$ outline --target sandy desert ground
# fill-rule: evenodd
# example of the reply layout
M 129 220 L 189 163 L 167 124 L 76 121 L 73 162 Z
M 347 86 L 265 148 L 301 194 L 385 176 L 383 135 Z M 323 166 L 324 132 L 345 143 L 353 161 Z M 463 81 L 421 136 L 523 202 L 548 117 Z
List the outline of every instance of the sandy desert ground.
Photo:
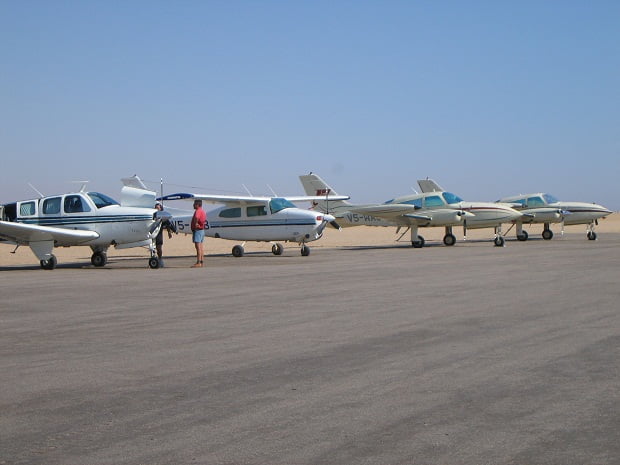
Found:
M 344 228 L 340 231 L 328 227 L 320 240 L 307 244 L 312 248 L 330 248 L 360 246 L 383 246 L 398 245 L 396 241 L 403 231 L 397 235 L 395 227 L 375 227 L 359 226 Z M 32 265 L 38 262 L 28 247 L 20 247 L 13 254 L 14 246 L 0 243 L 0 266 L 9 266 Z M 164 242 L 164 256 L 177 257 L 188 256 L 188 263 L 192 263 L 194 248 L 189 235 L 179 234 Z M 54 252 L 59 263 L 82 261 L 89 262 L 91 253 L 88 247 L 56 248 Z M 207 257 L 212 254 L 230 254 L 233 246 L 240 242 L 220 239 L 205 238 L 205 252 Z M 600 220 L 596 230 L 599 240 L 605 240 L 605 233 L 620 233 L 620 213 L 616 212 L 604 219 Z M 148 249 L 140 248 L 115 250 L 112 246 L 108 252 L 108 258 L 132 257 L 149 257 Z M 424 237 L 427 244 L 441 243 L 444 233 L 443 228 L 420 228 L 419 233 Z M 467 231 L 467 240 L 493 240 L 493 229 L 480 229 Z M 244 247 L 246 252 L 263 252 L 270 253 L 272 244 L 266 243 L 247 242 Z M 564 234 L 582 234 L 585 242 L 586 225 L 576 225 L 564 227 Z M 539 238 L 542 231 L 542 224 L 523 226 L 532 238 Z M 462 228 L 454 227 L 454 233 L 457 237 L 457 246 L 465 246 Z M 284 254 L 300 253 L 297 244 L 286 243 Z M 553 224 L 552 229 L 555 235 L 552 240 L 562 240 L 560 224 Z M 507 239 L 514 239 L 514 229 L 509 231 L 510 225 L 504 225 L 503 231 Z M 402 237 L 400 244 L 409 244 L 409 232 Z

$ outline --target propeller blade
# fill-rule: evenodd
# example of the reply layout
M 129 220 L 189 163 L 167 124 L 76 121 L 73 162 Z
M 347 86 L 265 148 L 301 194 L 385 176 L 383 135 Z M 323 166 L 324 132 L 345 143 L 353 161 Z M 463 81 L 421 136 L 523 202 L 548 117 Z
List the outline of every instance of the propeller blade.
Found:
M 342 229 L 340 225 L 334 220 L 332 221 L 330 221 L 329 224 L 336 229 L 340 230 Z

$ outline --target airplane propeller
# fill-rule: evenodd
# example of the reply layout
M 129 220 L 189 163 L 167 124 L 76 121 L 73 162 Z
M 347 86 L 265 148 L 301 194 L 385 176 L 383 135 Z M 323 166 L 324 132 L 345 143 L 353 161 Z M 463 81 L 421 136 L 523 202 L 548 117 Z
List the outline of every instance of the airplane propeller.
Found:
M 156 211 L 153 216 L 154 221 L 152 225 L 150 226 L 149 231 L 151 235 L 156 235 L 161 227 L 162 223 L 166 220 L 172 220 L 172 215 L 165 211 Z
M 333 227 L 338 230 L 341 230 L 341 226 L 336 222 L 335 217 L 329 214 L 329 195 L 331 191 L 331 189 L 326 189 L 325 193 L 326 209 L 325 216 L 325 220 Z

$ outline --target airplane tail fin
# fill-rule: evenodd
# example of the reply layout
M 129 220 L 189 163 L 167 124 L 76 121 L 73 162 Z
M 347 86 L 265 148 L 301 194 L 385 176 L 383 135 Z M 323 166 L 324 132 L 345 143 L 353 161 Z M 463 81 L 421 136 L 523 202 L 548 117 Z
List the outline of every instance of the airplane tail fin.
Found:
M 146 208 L 154 208 L 156 200 L 155 201 L 156 193 L 153 191 L 149 191 L 140 178 L 135 175 L 128 178 L 122 178 L 123 187 L 121 191 L 121 206 L 139 207 Z
M 437 184 L 434 180 L 428 178 L 426 179 L 417 181 L 422 193 L 437 192 L 443 192 L 444 190 L 442 187 Z
M 311 172 L 311 174 L 299 176 L 299 178 L 304 188 L 306 195 L 313 196 L 331 195 L 336 196 L 338 195 L 335 190 L 328 185 L 324 180 L 317 175 Z M 331 212 L 335 209 L 346 207 L 351 205 L 347 200 L 322 200 L 313 202 L 313 207 L 325 213 Z

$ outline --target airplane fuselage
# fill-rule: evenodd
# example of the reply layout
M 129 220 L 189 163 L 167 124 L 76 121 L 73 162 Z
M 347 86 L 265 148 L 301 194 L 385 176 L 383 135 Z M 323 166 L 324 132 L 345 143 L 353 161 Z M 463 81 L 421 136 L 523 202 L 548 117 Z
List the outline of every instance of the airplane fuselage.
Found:
M 605 217 L 612 213 L 609 209 L 599 204 L 582 202 L 559 201 L 554 197 L 548 194 L 540 193 L 535 194 L 529 194 L 504 198 L 499 201 L 513 204 L 514 208 L 524 214 L 520 221 L 527 224 L 536 223 L 563 223 L 567 225 L 588 224 Z
M 503 223 L 512 222 L 523 215 L 506 204 L 487 202 L 468 202 L 449 192 L 432 192 L 399 197 L 388 202 L 393 203 L 412 204 L 418 206 L 420 214 L 432 217 L 432 222 L 428 226 L 445 226 L 456 225 L 465 220 L 468 228 L 473 229 L 495 227 Z M 458 212 L 467 212 L 473 214 L 459 217 Z
M 209 237 L 242 241 L 263 241 L 270 242 L 274 241 L 295 242 L 311 242 L 321 237 L 326 224 L 325 215 L 321 213 L 297 208 L 286 208 L 271 214 L 264 205 L 247 205 L 242 207 L 222 207 L 208 212 L 208 227 L 205 231 L 205 235 Z M 190 227 L 192 215 L 178 215 L 173 213 L 172 221 L 177 228 L 178 232 L 191 233 Z
M 54 245 L 63 247 L 75 245 L 84 245 L 94 247 L 106 247 L 110 245 L 127 244 L 150 240 L 149 228 L 154 222 L 154 209 L 130 207 L 125 207 L 115 204 L 97 206 L 87 193 L 72 193 L 38 199 L 22 201 L 4 205 L 4 220 L 31 225 L 52 227 L 73 230 L 94 231 L 98 234 L 97 238 L 76 242 L 75 240 L 59 238 L 55 239 Z

